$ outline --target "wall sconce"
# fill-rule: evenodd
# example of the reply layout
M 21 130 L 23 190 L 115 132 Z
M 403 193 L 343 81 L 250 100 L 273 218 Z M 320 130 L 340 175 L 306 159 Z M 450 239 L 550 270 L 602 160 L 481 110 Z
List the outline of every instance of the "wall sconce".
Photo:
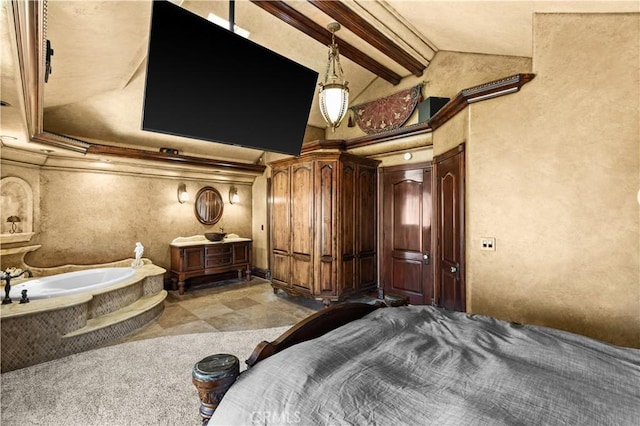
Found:
M 229 190 L 229 200 L 230 204 L 234 204 L 239 202 L 240 200 L 240 196 L 239 198 L 238 192 L 236 187 L 232 186 Z
M 186 185 L 181 183 L 178 187 L 177 192 L 178 201 L 182 204 L 188 201 L 189 201 L 189 195 L 186 189 Z
M 11 223 L 11 229 L 10 227 L 9 233 L 13 234 L 14 233 L 17 231 L 17 227 L 16 223 L 22 222 L 18 216 L 12 215 L 7 218 L 7 222 L 10 223 Z

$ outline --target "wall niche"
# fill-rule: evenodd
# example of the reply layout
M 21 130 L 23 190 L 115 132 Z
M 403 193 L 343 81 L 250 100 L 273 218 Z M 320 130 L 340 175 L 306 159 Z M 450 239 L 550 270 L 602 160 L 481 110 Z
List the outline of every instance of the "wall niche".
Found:
M 33 229 L 33 192 L 29 184 L 25 181 L 16 177 L 5 177 L 0 180 L 0 212 L 2 212 L 2 217 L 0 217 L 0 243 L 26 242 L 30 240 L 34 234 Z

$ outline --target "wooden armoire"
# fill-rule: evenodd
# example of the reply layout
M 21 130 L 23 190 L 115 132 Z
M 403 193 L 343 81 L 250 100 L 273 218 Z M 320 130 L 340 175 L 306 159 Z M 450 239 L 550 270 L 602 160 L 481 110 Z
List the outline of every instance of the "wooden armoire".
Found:
M 377 283 L 377 168 L 379 161 L 340 152 L 310 152 L 297 157 L 288 158 L 270 163 L 272 170 L 270 201 L 270 255 L 271 281 L 275 292 L 281 289 L 292 295 L 322 300 L 325 305 L 341 300 L 353 293 L 376 289 Z

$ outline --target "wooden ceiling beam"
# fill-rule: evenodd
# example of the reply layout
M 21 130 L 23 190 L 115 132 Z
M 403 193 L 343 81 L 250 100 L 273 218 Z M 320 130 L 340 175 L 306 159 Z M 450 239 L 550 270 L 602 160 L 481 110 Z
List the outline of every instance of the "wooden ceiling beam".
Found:
M 299 30 L 325 45 L 331 44 L 331 32 L 288 5 L 282 1 L 251 0 L 251 2 L 269 13 Z M 354 62 L 394 85 L 396 85 L 401 81 L 402 77 L 351 45 L 335 36 L 341 55 L 348 58 Z
M 313 5 L 352 32 L 409 71 L 414 75 L 418 77 L 422 76 L 426 66 L 419 61 L 379 30 L 360 16 L 347 7 L 343 2 L 334 0 L 329 1 L 323 0 L 307 0 Z

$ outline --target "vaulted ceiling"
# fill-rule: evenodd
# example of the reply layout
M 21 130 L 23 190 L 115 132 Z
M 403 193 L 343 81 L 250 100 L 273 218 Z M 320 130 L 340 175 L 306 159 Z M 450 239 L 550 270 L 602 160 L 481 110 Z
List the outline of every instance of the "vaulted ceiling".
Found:
M 173 0 L 175 4 L 203 17 L 211 13 L 226 19 L 233 9 L 235 23 L 250 32 L 251 40 L 317 71 L 322 79 L 326 67 L 327 47 L 331 37 L 326 25 L 337 20 L 343 28 L 335 35 L 340 49 L 342 65 L 354 99 L 378 79 L 385 80 L 391 91 L 408 76 L 421 76 L 438 50 L 532 57 L 532 25 L 534 13 L 572 13 L 639 12 L 638 1 L 412 1 L 382 0 L 322 1 L 203 1 Z M 262 153 L 256 150 L 141 131 L 141 120 L 151 8 L 151 0 L 127 1 L 50 1 L 46 3 L 46 39 L 50 40 L 53 48 L 52 71 L 47 83 L 42 83 L 42 121 L 44 130 L 90 143 L 156 151 L 163 146 L 179 146 L 181 151 L 195 156 L 250 163 L 256 162 Z M 11 2 L 3 2 L 1 12 L 2 100 L 11 105 L 1 107 L 2 145 L 28 150 L 52 149 L 62 155 L 59 149 L 28 142 L 21 85 Z M 319 129 L 326 127 L 318 108 L 316 95 L 309 118 L 309 125 Z M 268 105 L 247 105 L 247 115 Z

